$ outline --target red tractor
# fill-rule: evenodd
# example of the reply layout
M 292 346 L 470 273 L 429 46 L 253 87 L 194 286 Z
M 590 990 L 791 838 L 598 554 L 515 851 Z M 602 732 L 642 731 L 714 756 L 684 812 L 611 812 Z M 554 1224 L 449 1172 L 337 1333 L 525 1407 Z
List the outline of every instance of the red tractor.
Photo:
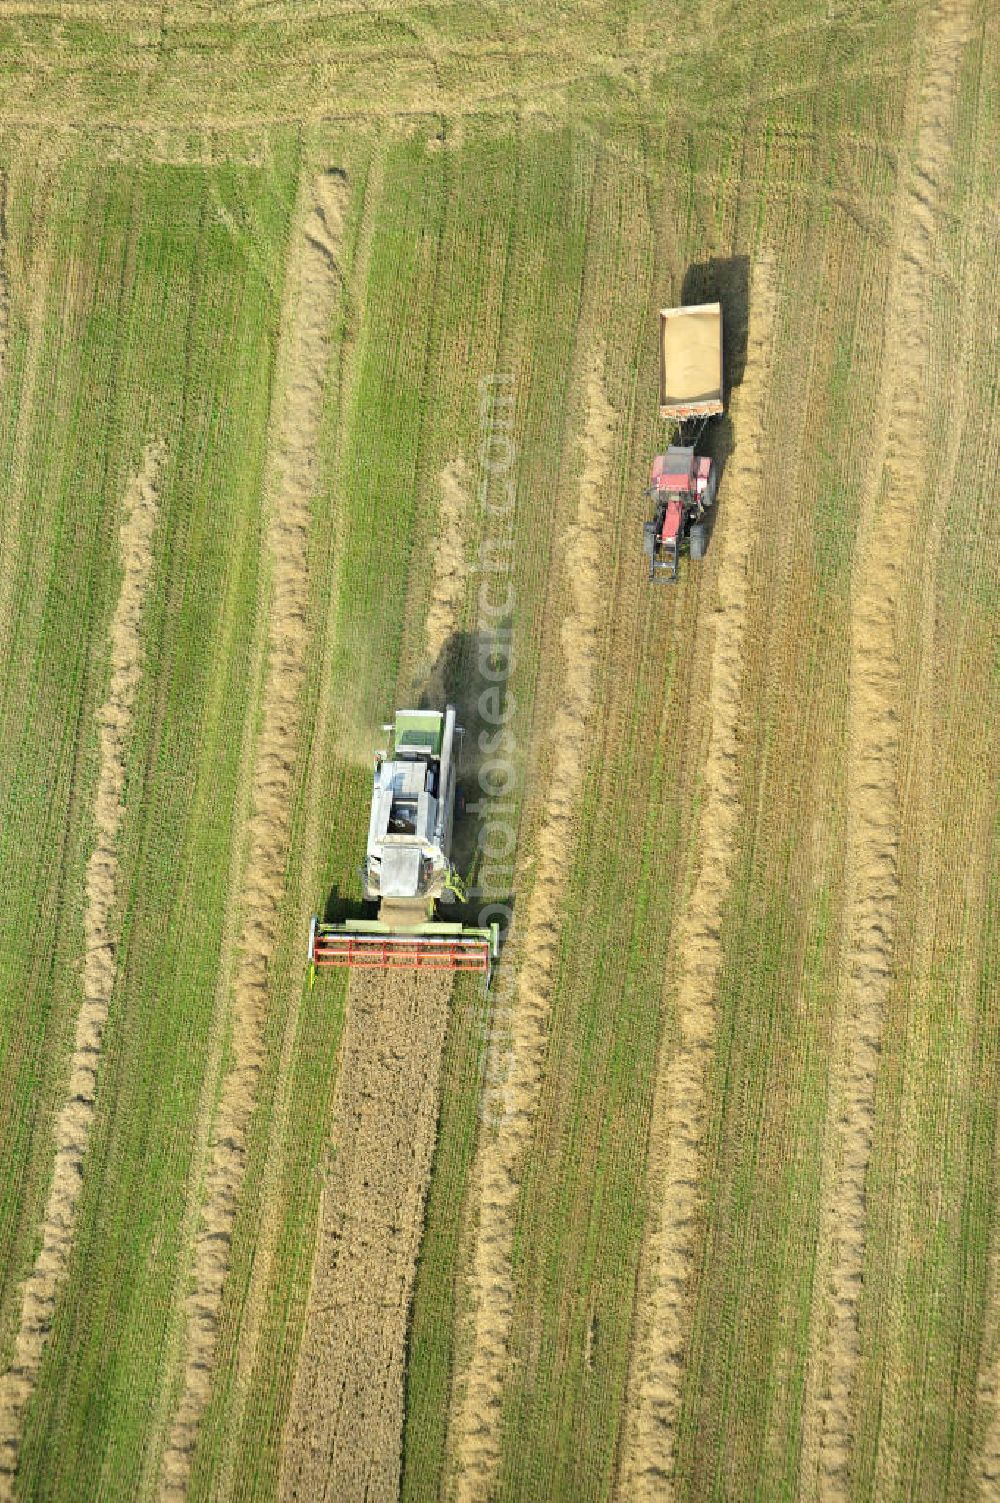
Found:
M 693 442 L 673 444 L 653 461 L 649 494 L 655 502 L 654 517 L 644 523 L 644 550 L 649 562 L 649 581 L 674 582 L 678 577 L 678 559 L 684 547 L 693 561 L 703 558 L 707 547 L 709 526 L 707 518 L 716 496 L 717 472 L 711 456 L 696 453 L 694 446 L 708 419 L 723 412 L 721 304 L 715 303 L 662 310 L 660 316 L 660 414 L 676 423 L 677 438 L 688 437 Z
M 708 536 L 707 514 L 714 501 L 717 477 L 712 459 L 706 455 L 696 455 L 693 446 L 674 446 L 654 459 L 649 493 L 656 501 L 655 517 L 644 524 L 644 549 L 649 560 L 650 582 L 675 582 L 678 577 L 678 561 L 681 548 L 686 544 L 691 560 L 704 558 Z

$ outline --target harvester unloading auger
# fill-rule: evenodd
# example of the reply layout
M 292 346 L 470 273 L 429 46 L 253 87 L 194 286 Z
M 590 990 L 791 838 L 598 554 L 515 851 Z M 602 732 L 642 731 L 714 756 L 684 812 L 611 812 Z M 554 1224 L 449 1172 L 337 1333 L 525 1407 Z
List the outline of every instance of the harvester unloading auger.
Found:
M 436 906 L 463 900 L 466 892 L 450 858 L 457 789 L 457 740 L 461 735 L 453 705 L 443 711 L 397 710 L 394 725 L 383 728 L 393 736 L 389 750 L 376 753 L 367 852 L 362 870 L 365 898 L 381 903 L 377 919 L 350 919 L 341 924 L 322 923 L 316 916 L 311 920 L 308 955 L 311 976 L 322 967 L 426 970 L 482 973 L 488 987 L 499 951 L 499 924 L 477 929 L 436 918 Z
M 708 542 L 708 514 L 715 500 L 717 473 L 711 456 L 696 454 L 695 447 L 708 419 L 723 412 L 722 345 L 721 305 L 715 303 L 660 310 L 660 415 L 678 423 L 677 442 L 653 460 L 649 493 L 656 503 L 654 517 L 644 524 L 644 550 L 649 562 L 650 582 L 676 582 L 680 554 L 685 548 L 693 561 L 703 558 Z

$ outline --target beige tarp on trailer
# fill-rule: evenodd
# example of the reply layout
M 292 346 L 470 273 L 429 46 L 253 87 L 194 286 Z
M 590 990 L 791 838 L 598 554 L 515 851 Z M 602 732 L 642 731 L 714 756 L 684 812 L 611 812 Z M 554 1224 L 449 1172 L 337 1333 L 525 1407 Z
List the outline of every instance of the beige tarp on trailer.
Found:
M 682 419 L 690 417 L 707 417 L 723 412 L 722 341 L 721 304 L 715 303 L 660 310 L 660 416 Z

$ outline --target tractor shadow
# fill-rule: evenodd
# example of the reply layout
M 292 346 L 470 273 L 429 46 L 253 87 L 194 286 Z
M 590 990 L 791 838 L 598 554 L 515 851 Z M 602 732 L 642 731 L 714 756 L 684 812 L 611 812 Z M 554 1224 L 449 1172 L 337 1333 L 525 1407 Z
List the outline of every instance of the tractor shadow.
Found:
M 722 306 L 723 328 L 723 385 L 724 413 L 706 423 L 698 448 L 712 457 L 721 486 L 727 463 L 736 444 L 730 411 L 732 391 L 742 383 L 747 357 L 749 306 L 749 256 L 740 255 L 729 257 L 714 257 L 690 266 L 684 276 L 680 301 L 682 305 L 718 301 Z M 718 510 L 716 506 L 711 509 L 708 519 L 708 541 L 710 545 Z

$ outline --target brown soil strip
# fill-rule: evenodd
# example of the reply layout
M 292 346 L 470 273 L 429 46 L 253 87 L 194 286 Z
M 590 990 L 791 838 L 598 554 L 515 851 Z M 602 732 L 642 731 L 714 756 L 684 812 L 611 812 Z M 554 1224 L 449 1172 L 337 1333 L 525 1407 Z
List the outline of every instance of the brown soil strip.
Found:
M 599 371 L 589 380 L 583 449 L 585 465 L 580 484 L 576 527 L 565 544 L 570 607 L 561 629 L 563 688 L 549 737 L 553 749 L 549 791 L 536 849 L 536 872 L 522 944 L 523 957 L 512 1009 L 509 1057 L 498 1072 L 506 1081 L 497 1129 L 480 1147 L 473 1179 L 480 1212 L 470 1279 L 474 1345 L 469 1365 L 456 1384 L 449 1447 L 457 1465 L 457 1497 L 463 1501 L 487 1497 L 500 1457 L 500 1408 L 513 1306 L 512 1251 L 515 1213 L 525 1156 L 530 1144 L 541 1086 L 546 1034 L 559 940 L 564 892 L 574 845 L 577 801 L 586 768 L 587 726 L 593 710 L 594 680 L 607 606 L 608 514 L 604 493 L 613 454 L 615 416 L 607 401 Z
M 434 542 L 431 594 L 426 622 L 425 643 L 427 658 L 431 668 L 427 692 L 432 703 L 440 699 L 444 691 L 448 644 L 456 630 L 466 586 L 465 536 L 472 509 L 470 494 L 471 477 L 465 459 L 458 458 L 445 465 L 441 473 L 439 522 Z
M 263 1061 L 263 1034 L 269 991 L 268 967 L 277 939 L 290 829 L 292 784 L 299 737 L 300 691 L 304 680 L 308 642 L 305 620 L 310 509 L 316 481 L 330 327 L 340 283 L 336 257 L 340 237 L 344 179 L 332 172 L 311 183 L 290 251 L 268 485 L 270 508 L 268 539 L 272 576 L 268 653 L 262 702 L 262 720 L 255 764 L 247 865 L 243 881 L 244 919 L 234 977 L 230 1068 L 222 1083 L 205 1183 L 201 1225 L 195 1241 L 192 1285 L 186 1308 L 186 1347 L 183 1389 L 161 1465 L 161 1497 L 184 1497 L 200 1421 L 209 1395 L 234 1220 L 245 1169 L 248 1130 Z
M 767 386 L 774 294 L 769 265 L 756 267 L 751 292 L 747 359 L 742 383 L 730 402 L 736 445 L 720 487 L 715 545 L 720 551 L 710 675 L 710 731 L 697 842 L 702 861 L 673 942 L 679 965 L 676 1000 L 676 1030 L 665 1038 L 654 1094 L 648 1173 L 653 1198 L 652 1223 L 641 1261 L 637 1325 L 630 1372 L 628 1415 L 618 1492 L 622 1500 L 661 1500 L 671 1495 L 677 1422 L 691 1310 L 691 1277 L 706 1118 L 706 1072 L 713 1048 L 716 1022 L 716 986 L 722 954 L 720 935 L 741 813 L 738 791 L 738 719 L 743 671 L 742 655 L 747 606 L 747 560 L 760 509 L 764 404 Z
M 399 1491 L 407 1327 L 438 1117 L 440 1065 L 451 989 L 450 977 L 386 973 L 352 977 L 342 1060 L 335 1101 L 330 1163 L 323 1195 L 307 1319 L 284 1444 L 280 1497 L 305 1503 L 394 1503 Z
M 945 3 L 932 12 L 917 104 L 915 161 L 900 183 L 887 303 L 881 400 L 872 425 L 873 455 L 857 545 L 852 609 L 847 780 L 846 936 L 841 1010 L 835 1025 L 814 1302 L 812 1347 L 807 1381 L 800 1480 L 802 1497 L 844 1500 L 849 1496 L 856 1380 L 860 1357 L 859 1303 L 863 1287 L 866 1232 L 866 1179 L 875 1124 L 877 1074 L 885 1013 L 893 982 L 901 814 L 899 790 L 901 681 L 898 636 L 902 595 L 914 565 L 918 570 L 926 542 L 914 533 L 926 472 L 930 415 L 927 398 L 930 345 L 930 306 L 940 195 L 950 168 L 953 100 L 968 23 L 962 4 Z
M 165 448 L 155 442 L 146 448 L 141 468 L 126 492 L 120 538 L 123 566 L 122 586 L 110 630 L 110 680 L 107 698 L 98 711 L 99 763 L 95 807 L 96 845 L 87 865 L 84 928 L 83 1000 L 77 1019 L 66 1101 L 55 1122 L 53 1175 L 41 1229 L 41 1248 L 22 1290 L 21 1317 L 12 1366 L 0 1379 L 0 1499 L 12 1498 L 24 1418 L 36 1382 L 59 1293 L 66 1279 L 73 1244 L 86 1155 L 94 1113 L 103 1035 L 116 976 L 115 912 L 118 898 L 118 834 L 122 817 L 127 754 L 135 696 L 142 672 L 142 614 L 153 560 L 152 543 L 158 512 L 157 486 L 165 457 Z

